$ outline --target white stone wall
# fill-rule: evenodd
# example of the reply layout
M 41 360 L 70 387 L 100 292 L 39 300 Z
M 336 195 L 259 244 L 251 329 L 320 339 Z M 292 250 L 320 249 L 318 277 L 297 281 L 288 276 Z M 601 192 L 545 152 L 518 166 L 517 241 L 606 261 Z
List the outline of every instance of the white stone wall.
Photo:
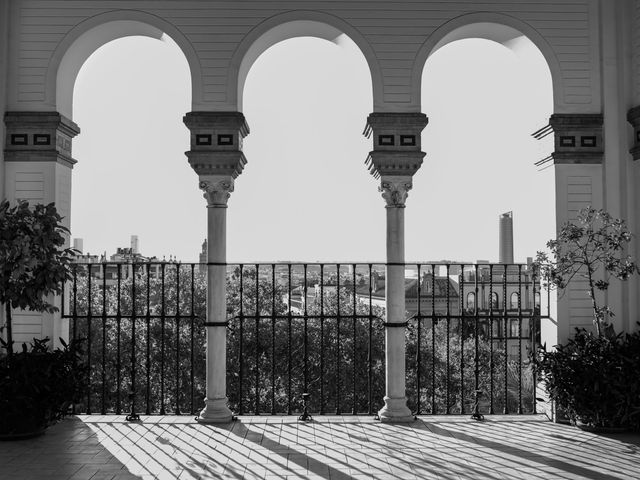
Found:
M 0 2 L 0 112 L 6 111 L 6 92 L 8 69 L 8 62 L 9 15 L 8 16 L 9 8 L 8 2 Z M 4 183 L 5 185 L 4 156 L 4 148 L 0 148 L 0 200 L 5 198 Z M 5 139 L 5 128 L 4 121 L 0 121 L 0 139 Z M 0 326 L 4 324 L 4 308 L 0 307 Z M 4 331 L 1 335 L 4 337 Z
M 269 1 L 199 1 L 15 0 L 11 23 L 13 29 L 12 64 L 16 80 L 10 90 L 10 108 L 29 110 L 55 109 L 55 105 L 47 104 L 45 83 L 51 57 L 66 35 L 88 18 L 116 9 L 135 9 L 163 19 L 173 25 L 188 41 L 196 52 L 201 69 L 202 98 L 201 109 L 229 109 L 233 86 L 228 82 L 232 58 L 246 34 L 258 32 L 262 22 L 292 10 L 300 11 L 285 18 L 309 19 L 311 10 L 351 36 L 360 36 L 373 53 L 381 76 L 381 89 L 375 102 L 380 108 L 399 109 L 404 105 L 409 110 L 419 108 L 412 72 L 421 71 L 423 58 L 416 64 L 415 60 L 430 36 L 442 32 L 450 21 L 466 14 L 480 12 L 488 19 L 504 19 L 544 39 L 559 69 L 562 97 L 556 99 L 556 111 L 600 112 L 598 69 L 598 0 L 558 0 L 553 2 L 500 0 L 472 2 L 410 1 L 335 1 L 299 0 L 295 2 Z
M 579 165 L 564 164 L 556 166 L 556 225 L 562 225 L 569 221 L 575 220 L 579 211 L 590 205 L 600 209 L 603 204 L 603 189 L 602 166 L 595 164 L 585 164 Z M 593 315 L 591 301 L 587 292 L 587 286 L 583 280 L 575 278 L 564 291 L 559 293 L 557 308 L 558 328 L 557 336 L 561 341 L 571 336 L 576 327 L 592 328 Z
M 9 43 L 9 2 L 0 2 L 0 111 L 3 115 L 6 110 L 8 67 Z M 4 185 L 4 145 L 0 152 L 0 199 L 5 198 Z M 0 139 L 5 139 L 5 126 L 4 121 L 0 121 Z

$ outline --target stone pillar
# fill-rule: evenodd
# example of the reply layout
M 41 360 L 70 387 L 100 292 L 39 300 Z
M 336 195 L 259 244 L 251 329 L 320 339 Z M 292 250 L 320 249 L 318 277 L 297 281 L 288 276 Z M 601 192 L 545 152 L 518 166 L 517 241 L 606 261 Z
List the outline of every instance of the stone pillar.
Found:
M 11 201 L 25 200 L 32 204 L 54 202 L 58 211 L 63 218 L 63 225 L 70 228 L 71 184 L 72 167 L 76 162 L 72 157 L 72 140 L 80 131 L 79 127 L 70 120 L 56 112 L 6 112 L 4 119 L 6 128 L 4 158 L 4 186 L 5 198 Z M 68 320 L 62 319 L 60 310 L 54 314 L 17 310 L 13 314 L 14 340 L 18 345 L 23 342 L 30 342 L 34 337 L 39 338 L 50 337 L 52 347 L 60 347 L 60 338 L 69 341 Z M 60 309 L 62 300 L 58 297 L 53 297 L 48 300 Z M 65 246 L 70 246 L 68 237 Z
M 603 116 L 599 114 L 553 114 L 549 120 L 555 135 L 555 147 L 552 155 L 555 166 L 556 198 L 556 224 L 558 229 L 565 223 L 576 219 L 577 213 L 583 208 L 590 206 L 594 208 L 604 208 L 603 173 L 604 142 L 603 137 Z M 557 339 L 556 343 L 542 332 L 542 341 L 548 340 L 548 344 L 563 343 L 573 334 L 575 327 L 593 328 L 591 303 L 585 286 L 575 278 L 568 287 L 566 293 L 557 297 Z
M 367 160 L 368 167 L 373 176 L 381 181 L 379 189 L 386 203 L 386 252 L 387 256 L 386 281 L 385 362 L 386 360 L 385 405 L 377 414 L 382 422 L 412 422 L 414 417 L 406 404 L 405 373 L 405 336 L 406 326 L 405 291 L 404 212 L 407 195 L 412 186 L 412 178 L 422 164 L 425 153 L 421 151 L 421 132 L 428 123 L 426 115 L 419 113 L 373 113 L 368 117 L 365 135 L 370 136 L 373 132 L 374 147 Z
M 202 423 L 219 423 L 231 421 L 233 416 L 227 405 L 226 386 L 226 338 L 227 328 L 226 305 L 226 220 L 227 202 L 234 187 L 234 179 L 241 173 L 246 161 L 241 149 L 243 138 L 250 132 L 243 116 L 240 112 L 190 112 L 184 118 L 184 122 L 191 132 L 191 150 L 186 153 L 190 164 L 199 177 L 199 185 L 207 202 L 207 316 L 205 325 L 207 330 L 206 367 L 206 391 L 205 406 L 196 419 Z

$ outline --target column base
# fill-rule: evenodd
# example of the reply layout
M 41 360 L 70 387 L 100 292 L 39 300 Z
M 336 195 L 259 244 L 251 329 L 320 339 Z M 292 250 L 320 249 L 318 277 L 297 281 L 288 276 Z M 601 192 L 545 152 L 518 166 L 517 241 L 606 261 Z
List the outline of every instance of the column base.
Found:
M 226 396 L 221 398 L 213 399 L 205 399 L 205 406 L 195 420 L 199 423 L 227 423 L 232 421 L 233 414 L 227 405 L 228 400 Z
M 378 413 L 381 422 L 388 423 L 406 423 L 415 421 L 415 417 L 410 410 L 406 405 L 406 397 L 392 398 L 385 396 L 384 399 L 385 405 Z

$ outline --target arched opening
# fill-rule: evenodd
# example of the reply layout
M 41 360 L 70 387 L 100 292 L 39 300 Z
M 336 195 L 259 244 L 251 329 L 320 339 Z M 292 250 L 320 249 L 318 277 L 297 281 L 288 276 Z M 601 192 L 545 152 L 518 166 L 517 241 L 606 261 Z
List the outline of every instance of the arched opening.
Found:
M 72 29 L 59 44 L 52 56 L 45 79 L 46 101 L 58 112 L 71 119 L 73 114 L 73 100 L 75 84 L 78 74 L 88 58 L 101 47 L 112 41 L 126 37 L 139 36 L 160 40 L 169 37 L 178 45 L 187 62 L 191 74 L 190 83 L 191 103 L 193 111 L 204 108 L 202 81 L 199 60 L 191 44 L 176 27 L 159 17 L 139 11 L 125 10 L 115 10 L 106 13 L 90 17 Z
M 517 292 L 513 292 L 510 297 L 510 307 L 508 307 L 512 310 L 518 310 L 519 296 Z
M 471 292 L 467 295 L 467 310 L 471 311 L 475 310 L 475 293 Z
M 74 141 L 74 157 L 79 160 L 74 169 L 71 228 L 72 236 L 84 239 L 84 252 L 109 257 L 120 247 L 129 247 L 131 235 L 138 235 L 140 253 L 149 257 L 168 258 L 172 254 L 184 261 L 197 259 L 205 230 L 202 214 L 203 203 L 201 193 L 196 189 L 193 172 L 183 156 L 189 144 L 189 132 L 183 127 L 182 116 L 191 109 L 190 70 L 181 48 L 167 35 L 161 35 L 160 40 L 135 36 L 116 39 L 100 47 L 84 62 L 79 70 L 73 91 L 73 117 L 83 131 Z
M 285 40 L 273 45 L 260 58 L 243 61 L 242 65 L 251 64 L 242 95 L 243 110 L 251 129 L 251 135 L 245 140 L 244 150 L 249 163 L 238 180 L 229 203 L 229 257 L 285 260 L 363 261 L 382 257 L 384 246 L 382 201 L 363 163 L 369 148 L 368 141 L 361 134 L 365 119 L 372 109 L 371 75 L 368 63 L 358 47 L 349 37 L 326 25 L 323 31 L 312 21 L 313 27 L 304 31 L 305 37 Z M 256 243 L 256 232 L 270 232 Z M 266 35 L 269 39 L 280 38 L 277 31 Z
M 423 149 L 428 153 L 422 169 L 415 178 L 407 216 L 407 257 L 425 255 L 470 262 L 480 259 L 498 260 L 498 216 L 505 211 L 514 211 L 514 260 L 521 263 L 534 256 L 555 233 L 555 191 L 553 168 L 542 169 L 534 164 L 553 149 L 550 136 L 541 143 L 530 135 L 546 124 L 554 108 L 551 73 L 547 60 L 537 45 L 512 26 L 484 21 L 450 28 L 429 42 L 430 51 L 422 77 L 422 109 L 431 119 L 423 137 Z M 425 224 L 425 212 L 429 213 L 428 229 Z
M 244 105 L 245 86 L 248 75 L 257 59 L 264 53 L 276 44 L 292 39 L 307 37 L 319 39 L 341 45 L 354 52 L 354 43 L 359 51 L 359 56 L 363 56 L 370 74 L 367 83 L 372 89 L 374 109 L 383 103 L 382 75 L 377 58 L 373 50 L 357 29 L 347 22 L 338 17 L 315 11 L 292 11 L 267 19 L 245 37 L 236 50 L 232 59 L 228 80 L 227 91 L 228 102 L 232 110 L 243 111 Z M 356 63 L 361 63 L 361 59 L 357 58 Z
M 495 311 L 499 310 L 500 308 L 500 304 L 499 297 L 497 292 L 493 292 L 491 298 L 491 309 Z

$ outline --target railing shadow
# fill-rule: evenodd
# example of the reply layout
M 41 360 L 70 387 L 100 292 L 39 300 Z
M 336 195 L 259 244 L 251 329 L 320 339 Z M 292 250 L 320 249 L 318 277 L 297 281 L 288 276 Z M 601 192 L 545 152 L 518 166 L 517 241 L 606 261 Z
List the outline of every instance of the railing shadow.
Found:
M 637 478 L 640 435 L 596 435 L 537 419 L 489 419 L 484 422 L 473 422 L 464 417 L 421 418 L 411 424 L 390 424 L 375 422 L 369 417 L 322 417 L 308 423 L 298 423 L 294 417 L 248 417 L 223 425 L 204 425 L 195 423 L 191 417 L 145 417 L 143 422 L 129 423 L 116 416 L 84 416 L 66 420 L 50 429 L 44 437 L 19 443 L 2 445 L 0 477 L 15 475 L 28 478 L 70 477 L 77 478 L 199 478 L 331 478 L 348 479 L 381 477 L 390 479 L 439 478 L 445 480 L 476 478 L 495 480 L 517 476 L 555 475 L 559 478 L 605 479 Z

